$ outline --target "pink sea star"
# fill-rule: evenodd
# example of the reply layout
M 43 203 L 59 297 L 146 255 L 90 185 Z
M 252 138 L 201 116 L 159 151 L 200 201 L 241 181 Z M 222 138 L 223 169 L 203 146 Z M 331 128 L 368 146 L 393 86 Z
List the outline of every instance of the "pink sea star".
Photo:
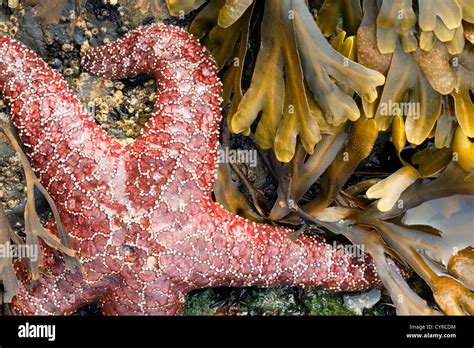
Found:
M 186 294 L 196 288 L 223 286 L 249 286 L 270 287 L 278 285 L 318 286 L 337 291 L 363 290 L 379 284 L 374 264 L 367 255 L 363 260 L 336 250 L 319 237 L 302 236 L 295 242 L 288 238 L 290 230 L 251 222 L 231 214 L 212 200 L 211 191 L 216 169 L 216 150 L 220 117 L 221 87 L 213 60 L 205 48 L 183 30 L 165 25 L 151 25 L 131 32 L 115 42 L 91 50 L 84 61 L 85 68 L 95 74 L 110 78 L 121 78 L 146 73 L 153 75 L 159 84 L 153 116 L 142 130 L 141 136 L 132 144 L 123 147 L 104 132 L 82 108 L 62 77 L 23 45 L 7 38 L 0 38 L 0 87 L 11 108 L 15 125 L 41 180 L 57 202 L 62 220 L 83 265 L 82 273 L 65 271 L 61 256 L 45 246 L 45 266 L 52 275 L 31 290 L 20 262 L 16 265 L 22 280 L 20 292 L 14 300 L 14 308 L 21 314 L 69 314 L 84 303 L 99 301 L 105 314 L 179 314 Z

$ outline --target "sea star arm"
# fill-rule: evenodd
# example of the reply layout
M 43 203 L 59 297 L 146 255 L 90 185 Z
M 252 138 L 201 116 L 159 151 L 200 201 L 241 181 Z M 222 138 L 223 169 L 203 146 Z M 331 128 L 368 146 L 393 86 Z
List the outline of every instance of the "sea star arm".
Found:
M 45 272 L 52 274 L 44 277 L 42 284 L 37 284 L 30 289 L 30 281 L 25 278 L 26 273 L 21 261 L 17 261 L 15 265 L 21 280 L 20 293 L 15 300 L 16 308 L 21 313 L 51 314 L 70 313 L 82 304 L 104 296 L 103 292 L 108 292 L 107 283 L 97 281 L 91 286 L 93 279 L 99 277 L 103 280 L 101 272 L 105 267 L 103 258 L 91 260 L 89 265 L 87 255 L 91 250 L 93 242 L 106 239 L 111 230 L 105 213 L 113 207 L 115 215 L 120 210 L 124 187 L 117 178 L 125 177 L 123 160 L 119 159 L 122 152 L 121 146 L 107 135 L 104 130 L 95 124 L 92 117 L 83 108 L 62 77 L 22 44 L 5 37 L 0 37 L 0 89 L 3 96 L 9 103 L 14 123 L 31 159 L 32 163 L 41 180 L 56 201 L 62 220 L 71 237 L 73 248 L 79 252 L 82 263 L 86 265 L 81 275 L 64 272 L 63 262 L 56 252 L 48 248 L 43 248 L 42 252 Z M 50 223 L 49 228 L 55 232 L 55 225 Z
M 70 90 L 61 75 L 53 70 L 33 52 L 17 41 L 4 37 L 0 37 L 0 91 L 10 105 L 13 121 L 32 161 L 32 165 L 38 173 L 43 184 L 52 193 L 57 203 L 73 214 L 79 213 L 85 205 L 91 206 L 91 200 L 84 196 L 84 192 L 98 190 L 118 174 L 116 161 L 122 150 L 117 142 L 111 141 L 103 129 L 94 123 L 93 119 L 83 108 L 76 97 Z
M 212 233 L 214 248 L 206 253 L 207 264 L 220 267 L 223 273 L 207 277 L 212 286 L 247 286 L 270 287 L 286 285 L 306 287 L 318 287 L 333 291 L 361 291 L 381 285 L 373 261 L 362 249 L 350 244 L 346 247 L 339 243 L 328 244 L 322 236 L 300 235 L 297 239 L 290 238 L 290 234 L 295 232 L 286 228 L 253 222 L 233 215 L 216 203 L 210 205 L 210 215 L 215 221 L 219 221 Z
M 162 250 L 154 255 L 145 256 L 142 264 L 133 271 L 124 272 L 124 280 L 128 286 L 118 288 L 109 296 L 102 300 L 104 313 L 109 315 L 124 314 L 180 314 L 187 293 L 195 289 L 224 286 L 239 287 L 247 286 L 270 287 L 287 285 L 292 286 L 317 287 L 335 291 L 362 291 L 380 285 L 375 266 L 370 257 L 354 248 L 350 250 L 326 243 L 322 237 L 302 236 L 295 240 L 289 239 L 290 229 L 255 223 L 233 215 L 216 203 L 209 201 L 203 206 L 195 207 L 190 214 L 181 214 L 179 219 L 170 220 L 166 229 L 162 229 L 158 239 Z M 166 219 L 166 213 L 160 217 Z
M 369 256 L 352 246 L 350 250 L 339 244 L 330 245 L 323 238 L 303 235 L 295 240 L 288 238 L 291 231 L 285 228 L 255 223 L 233 215 L 214 202 L 208 202 L 207 207 L 190 218 L 189 223 L 183 220 L 180 226 L 186 233 L 163 232 L 166 245 L 165 251 L 160 255 L 159 264 L 171 282 L 182 287 L 184 293 L 194 289 L 209 287 L 230 286 L 240 287 L 245 286 L 270 287 L 286 285 L 308 287 L 317 287 L 335 291 L 361 291 L 380 285 L 380 280 L 377 275 L 375 265 Z M 199 221 L 199 225 L 195 225 L 193 221 Z
M 15 314 L 20 315 L 67 315 L 71 314 L 84 304 L 98 301 L 103 298 L 107 298 L 110 293 L 110 285 L 114 284 L 113 279 L 107 279 L 110 277 L 102 277 L 100 284 L 97 281 L 96 286 L 91 286 L 84 280 L 84 274 L 77 272 L 73 273 L 65 270 L 64 262 L 57 252 L 42 246 L 43 267 L 44 275 L 37 283 L 32 283 L 28 276 L 25 266 L 22 262 L 18 261 L 14 263 L 19 281 L 19 292 L 14 298 L 12 303 Z M 53 227 L 50 223 L 50 228 Z

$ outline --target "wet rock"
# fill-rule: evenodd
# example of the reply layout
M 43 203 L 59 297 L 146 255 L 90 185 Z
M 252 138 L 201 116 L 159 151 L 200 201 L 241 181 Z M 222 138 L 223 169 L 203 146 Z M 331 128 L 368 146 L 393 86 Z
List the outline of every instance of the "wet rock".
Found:
M 22 168 L 18 157 L 12 147 L 6 142 L 0 140 L 0 200 L 3 206 L 6 211 L 7 215 L 14 225 L 18 222 L 18 219 L 12 219 L 11 216 L 20 215 L 25 199 L 25 186 L 23 180 Z
M 79 308 L 76 312 L 73 313 L 72 316 L 101 316 L 101 308 L 99 304 L 95 303 L 91 303 Z
M 38 54 L 43 57 L 47 56 L 47 49 L 43 39 L 44 32 L 43 27 L 34 16 L 29 6 L 25 11 L 24 15 L 20 18 L 19 25 L 19 29 L 17 34 L 15 38 L 23 43 Z
M 120 26 L 120 27 L 116 29 L 117 34 L 122 35 L 126 34 L 129 30 L 126 26 Z
M 82 45 L 87 39 L 86 35 L 85 34 L 85 30 L 77 29 L 76 29 L 73 36 L 74 42 L 79 45 Z
M 121 17 L 117 5 L 113 5 L 110 3 L 106 3 L 101 0 L 88 0 L 86 4 L 86 8 L 87 12 L 94 15 L 99 21 L 103 21 L 108 20 L 112 22 L 118 21 Z
M 155 23 L 156 23 L 156 21 L 154 17 L 149 16 L 145 18 L 142 21 L 142 25 L 149 25 Z
M 0 141 L 0 165 L 5 165 L 7 164 L 9 159 L 16 154 L 13 148 L 7 143 L 3 141 Z
M 62 62 L 61 60 L 57 58 L 53 58 L 53 59 L 48 62 L 48 63 L 52 68 L 57 70 L 61 70 L 62 66 Z
M 8 6 L 8 2 L 6 1 L 2 1 L 1 5 L 2 13 L 3 13 L 8 16 L 12 14 L 13 13 L 12 9 Z

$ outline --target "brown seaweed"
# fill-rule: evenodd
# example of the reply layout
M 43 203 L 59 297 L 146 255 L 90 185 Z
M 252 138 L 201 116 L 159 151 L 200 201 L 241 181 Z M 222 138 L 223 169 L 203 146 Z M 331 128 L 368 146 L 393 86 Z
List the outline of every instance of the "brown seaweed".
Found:
M 20 159 L 23 168 L 26 185 L 26 191 L 27 199 L 24 214 L 25 227 L 24 231 L 26 235 L 25 241 L 19 238 L 11 229 L 4 213 L 3 208 L 0 211 L 0 242 L 4 244 L 12 242 L 18 245 L 26 244 L 38 249 L 40 251 L 40 240 L 50 247 L 58 251 L 63 255 L 67 269 L 75 271 L 81 268 L 76 253 L 73 249 L 67 232 L 64 228 L 54 201 L 36 176 L 12 129 L 7 120 L 2 119 L 0 122 L 0 130 L 17 153 Z M 35 187 L 45 197 L 52 211 L 59 237 L 54 234 L 47 228 L 43 227 L 35 207 L 34 192 Z M 1 278 L 5 290 L 4 295 L 7 300 L 11 300 L 18 290 L 18 285 L 16 281 L 16 277 L 12 278 L 12 268 L 10 267 L 13 260 L 9 258 L 2 258 L 1 267 Z M 41 252 L 37 259 L 29 259 L 24 260 L 30 277 L 34 281 L 41 279 L 41 269 L 42 263 Z

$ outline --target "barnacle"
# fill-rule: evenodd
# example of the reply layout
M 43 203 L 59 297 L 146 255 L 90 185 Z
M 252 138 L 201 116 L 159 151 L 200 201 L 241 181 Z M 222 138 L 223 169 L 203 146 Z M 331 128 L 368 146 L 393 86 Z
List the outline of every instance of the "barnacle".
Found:
M 51 1 L 35 0 L 26 0 L 25 3 L 26 6 L 32 6 L 34 15 L 41 21 L 45 24 L 51 24 L 58 23 L 59 21 L 65 6 L 67 2 L 66 0 L 55 0 Z
M 17 245 L 26 244 L 31 246 L 40 250 L 40 240 L 52 248 L 57 250 L 63 255 L 67 269 L 74 271 L 78 270 L 80 266 L 76 253 L 72 248 L 71 242 L 63 226 L 58 212 L 53 200 L 34 173 L 25 154 L 19 144 L 7 120 L 2 119 L 0 122 L 0 131 L 17 153 L 20 159 L 24 172 L 27 190 L 26 189 L 27 199 L 24 215 L 26 240 L 24 241 L 11 230 L 4 212 L 3 207 L 0 207 L 0 243 L 5 245 L 11 241 Z M 12 298 L 18 291 L 18 286 L 15 273 L 13 271 L 12 262 L 12 258 L 1 258 L 0 269 L 0 278 L 4 287 L 4 294 L 5 302 L 10 302 Z M 42 226 L 37 212 L 35 207 L 34 192 L 35 187 L 45 197 L 52 211 L 59 237 L 54 234 L 48 229 Z M 30 276 L 33 281 L 38 281 L 41 277 L 41 268 L 42 264 L 41 253 L 37 259 L 28 258 L 25 262 Z
M 254 221 L 292 224 L 302 228 L 293 234 L 296 239 L 308 222 L 325 231 L 344 236 L 353 243 L 364 245 L 376 263 L 379 275 L 391 296 L 399 314 L 474 314 L 474 255 L 471 236 L 462 225 L 474 209 L 474 125 L 472 92 L 474 88 L 474 4 L 472 0 L 330 0 L 311 2 L 300 0 L 277 1 L 231 0 L 167 0 L 170 14 L 179 16 L 197 10 L 189 31 L 203 42 L 215 57 L 223 83 L 223 106 L 227 117 L 222 146 L 230 147 L 228 130 L 252 136 L 261 149 L 272 149 L 259 153 L 278 185 L 276 202 L 269 202 L 258 188 L 248 182 L 239 167 L 228 163 L 220 163 L 213 195 L 226 209 Z M 1 130 L 18 152 L 24 167 L 28 193 L 25 215 L 27 242 L 39 245 L 39 239 L 61 252 L 70 268 L 79 266 L 53 203 L 34 175 L 10 128 L 5 124 Z M 394 148 L 395 165 L 388 173 L 359 175 L 358 169 L 371 155 L 387 130 Z M 32 200 L 34 187 L 38 188 L 50 203 L 60 238 L 41 226 Z M 27 0 L 25 4 L 34 6 L 33 12 L 45 24 L 58 22 L 66 1 Z M 395 265 L 412 269 L 431 287 L 436 305 L 420 297 L 397 271 Z M 17 285 L 11 258 L 1 258 L 0 263 L 0 279 L 5 286 L 7 301 L 17 292 Z M 4 212 L 0 208 L 0 243 L 24 243 L 8 226 Z M 143 14 L 150 12 L 156 16 L 160 8 L 158 0 L 138 0 L 135 7 Z M 29 261 L 30 275 L 35 281 L 41 275 L 41 262 Z M 75 8 L 81 8 L 85 1 L 74 1 Z M 453 233 L 453 227 L 464 233 Z

